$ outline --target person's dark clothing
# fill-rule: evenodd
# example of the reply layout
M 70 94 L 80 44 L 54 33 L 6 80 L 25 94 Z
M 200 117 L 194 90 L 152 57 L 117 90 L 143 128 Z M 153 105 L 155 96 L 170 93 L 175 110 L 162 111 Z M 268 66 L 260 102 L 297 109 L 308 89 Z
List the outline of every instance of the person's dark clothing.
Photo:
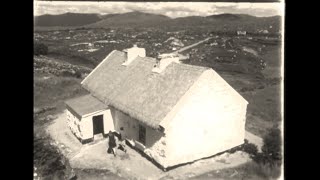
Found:
M 114 147 L 115 148 L 117 146 L 115 137 L 113 133 L 111 132 L 109 132 L 108 137 L 109 135 L 109 139 L 108 146 L 109 146 L 107 152 L 110 153 L 114 154 L 114 156 L 116 156 L 115 151 Z
M 117 146 L 116 142 L 115 137 L 113 134 L 109 134 L 109 147 L 113 148 Z
M 122 150 L 122 151 L 126 152 L 125 145 L 125 140 L 124 140 L 122 135 L 120 132 L 119 137 L 120 143 L 118 147 L 118 149 Z

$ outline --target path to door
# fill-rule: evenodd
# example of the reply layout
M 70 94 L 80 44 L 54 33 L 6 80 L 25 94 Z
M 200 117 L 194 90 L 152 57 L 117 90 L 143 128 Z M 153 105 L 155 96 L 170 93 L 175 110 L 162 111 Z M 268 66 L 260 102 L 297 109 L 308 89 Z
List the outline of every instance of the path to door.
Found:
M 66 114 L 65 112 L 57 115 L 58 118 L 53 121 L 47 128 L 46 131 L 51 137 L 54 140 L 53 144 L 59 146 L 59 148 L 64 155 L 69 158 L 75 155 L 79 152 L 82 147 L 82 145 L 79 140 L 75 137 L 69 129 L 66 122 Z

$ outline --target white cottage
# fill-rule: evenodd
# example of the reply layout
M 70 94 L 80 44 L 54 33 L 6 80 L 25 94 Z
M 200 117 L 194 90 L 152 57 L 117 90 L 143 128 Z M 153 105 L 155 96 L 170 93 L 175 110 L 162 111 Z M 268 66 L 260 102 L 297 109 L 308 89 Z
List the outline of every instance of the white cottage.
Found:
M 236 91 L 217 73 L 213 69 L 179 63 L 174 57 L 171 62 L 162 59 L 159 63 L 155 58 L 146 57 L 144 48 L 134 47 L 125 51 L 112 51 L 81 83 L 84 88 L 88 90 L 91 94 L 67 102 L 68 107 L 69 127 L 80 134 L 75 133 L 83 142 L 92 141 L 95 133 L 106 133 L 110 130 L 119 132 L 121 126 L 125 129 L 123 135 L 131 145 L 141 150 L 164 168 L 170 167 L 214 155 L 240 145 L 244 143 L 246 114 L 248 102 Z

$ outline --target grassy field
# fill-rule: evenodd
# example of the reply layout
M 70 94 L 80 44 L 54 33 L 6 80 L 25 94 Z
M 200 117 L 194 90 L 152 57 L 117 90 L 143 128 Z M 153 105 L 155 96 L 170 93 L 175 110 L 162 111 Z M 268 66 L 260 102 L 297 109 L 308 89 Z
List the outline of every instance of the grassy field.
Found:
M 275 77 L 280 77 L 281 75 L 281 66 L 283 63 L 281 60 L 281 50 L 280 46 L 267 46 L 266 51 L 268 52 L 264 54 L 261 57 L 266 60 L 266 61 L 268 68 L 267 68 L 263 71 L 262 71 L 265 76 L 270 78 Z
M 260 90 L 256 90 L 252 92 L 243 93 L 243 95 L 247 100 L 250 104 L 248 106 L 247 110 L 247 114 L 246 129 L 251 132 L 262 137 L 266 134 L 268 129 L 280 122 L 281 122 L 280 109 L 280 88 L 279 84 L 274 86 L 270 86 Z
M 280 175 L 281 174 L 280 167 L 271 167 L 253 162 L 248 162 L 248 163 L 232 168 L 219 170 L 206 173 L 202 175 L 191 178 L 191 179 L 196 180 L 194 179 L 209 180 L 213 179 L 224 180 L 237 180 L 241 179 L 248 180 L 272 180 L 272 179 L 276 180 Z
M 63 102 L 67 99 L 81 95 L 87 93 L 84 89 L 82 89 L 80 85 L 81 79 L 79 79 L 71 77 L 59 77 L 52 75 L 48 75 L 36 73 L 34 75 L 34 107 L 56 107 L 57 111 L 56 112 L 60 111 L 64 108 L 64 104 Z

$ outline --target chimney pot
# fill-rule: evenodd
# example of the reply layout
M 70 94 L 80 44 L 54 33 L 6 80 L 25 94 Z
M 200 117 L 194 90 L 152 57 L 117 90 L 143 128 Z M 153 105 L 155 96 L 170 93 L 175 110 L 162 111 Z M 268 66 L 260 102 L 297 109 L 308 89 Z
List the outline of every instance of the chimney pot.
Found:
M 176 54 L 162 54 L 156 57 L 156 67 L 155 67 L 151 70 L 154 72 L 160 73 L 161 72 L 169 65 L 173 62 L 180 63 L 179 58 L 180 57 Z
M 140 48 L 136 46 L 138 45 L 134 44 L 132 48 L 127 49 L 125 52 L 126 52 L 126 56 L 127 58 L 126 60 L 122 65 L 126 66 L 130 64 L 135 58 L 139 56 L 142 57 L 146 57 L 146 52 L 144 48 Z

